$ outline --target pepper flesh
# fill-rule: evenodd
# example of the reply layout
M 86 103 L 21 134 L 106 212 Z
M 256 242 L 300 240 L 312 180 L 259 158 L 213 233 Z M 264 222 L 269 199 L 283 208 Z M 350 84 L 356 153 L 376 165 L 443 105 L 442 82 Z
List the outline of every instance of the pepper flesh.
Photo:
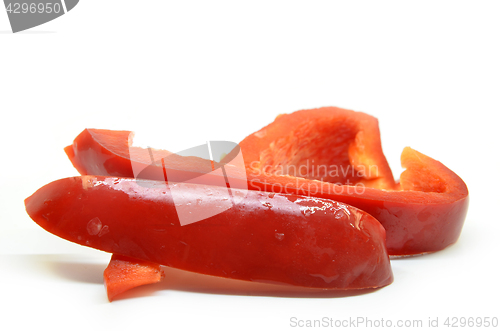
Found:
M 121 255 L 199 273 L 243 280 L 284 284 L 313 288 L 338 289 L 376 288 L 390 284 L 393 278 L 385 245 L 385 230 L 373 217 L 353 207 L 325 199 L 251 191 L 245 193 L 233 189 L 233 196 L 246 194 L 245 198 L 226 211 L 192 224 L 181 226 L 177 217 L 175 205 L 170 190 L 171 186 L 159 181 L 142 181 L 133 179 L 93 176 L 84 176 L 62 179 L 51 183 L 41 188 L 25 201 L 27 212 L 35 222 L 48 231 L 72 242 Z M 194 201 L 201 201 L 217 210 L 220 206 L 222 193 L 226 188 L 196 184 L 178 183 L 175 191 Z
M 246 169 L 250 172 L 256 172 L 262 174 L 274 174 L 280 176 L 299 177 L 342 185 L 352 185 L 361 184 L 366 187 L 371 187 L 385 189 L 395 189 L 396 185 L 390 168 L 382 151 L 379 128 L 377 119 L 367 114 L 334 107 L 323 108 L 298 111 L 291 114 L 283 114 L 278 116 L 274 122 L 255 133 L 250 135 L 239 144 L 244 160 Z M 227 158 L 233 157 L 234 151 L 228 154 Z
M 395 183 L 381 147 L 377 120 L 370 115 L 333 107 L 317 109 L 300 111 L 290 114 L 278 116 L 273 123 L 244 139 L 239 145 L 246 168 L 246 177 L 242 175 L 238 167 L 226 167 L 227 176 L 233 178 L 233 182 L 246 180 L 249 190 L 296 194 L 325 198 L 343 202 L 352 205 L 369 213 L 382 223 L 387 232 L 387 248 L 390 255 L 399 256 L 419 254 L 441 250 L 455 242 L 459 237 L 465 218 L 468 206 L 468 191 L 464 182 L 454 173 L 439 162 L 407 147 L 401 155 L 402 166 L 407 168 L 401 175 L 399 184 Z M 72 162 L 81 174 L 110 175 L 133 177 L 132 163 L 139 163 L 145 166 L 152 164 L 147 151 L 132 146 L 132 134 L 128 131 L 117 131 L 86 129 L 65 150 Z M 162 165 L 177 171 L 198 172 L 201 164 L 211 161 L 196 158 L 184 158 L 178 155 L 174 162 Z M 301 177 L 300 169 L 315 164 L 318 170 L 322 166 L 335 166 L 338 171 L 334 175 L 322 177 L 308 171 Z M 154 150 L 154 160 L 173 154 L 166 151 Z M 227 158 L 232 158 L 236 152 L 230 152 Z M 146 175 L 142 178 L 159 179 Z
M 105 287 L 107 292 L 108 300 L 111 301 L 117 296 L 124 292 L 136 287 L 159 282 L 163 279 L 164 275 L 159 264 L 142 260 L 136 259 L 121 255 L 113 254 L 110 262 L 103 275 Z

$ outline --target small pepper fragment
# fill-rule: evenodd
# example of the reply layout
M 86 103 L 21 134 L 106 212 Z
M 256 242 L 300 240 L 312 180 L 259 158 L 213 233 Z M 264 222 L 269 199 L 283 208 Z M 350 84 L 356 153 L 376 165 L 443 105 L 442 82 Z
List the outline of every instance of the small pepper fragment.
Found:
M 184 183 L 166 185 L 162 182 L 97 176 L 84 176 L 58 180 L 41 188 L 25 201 L 27 211 L 33 220 L 49 232 L 73 242 L 112 253 L 198 273 L 242 280 L 286 284 L 303 287 L 331 289 L 356 289 L 381 287 L 390 284 L 393 278 L 385 245 L 385 230 L 373 217 L 351 206 L 325 199 L 253 191 L 243 192 L 233 189 L 233 196 L 241 195 L 246 196 L 231 208 L 200 221 L 183 226 L 179 222 L 176 209 L 180 205 L 175 203 L 169 188 L 176 184 L 176 189 L 186 201 L 199 201 L 217 211 L 224 202 L 221 198 L 228 188 Z
M 160 282 L 164 278 L 164 273 L 161 269 L 161 266 L 157 263 L 150 262 L 115 254 L 113 254 L 110 262 L 104 273 L 104 281 L 109 301 L 113 301 L 116 296 L 126 291 L 139 286 Z

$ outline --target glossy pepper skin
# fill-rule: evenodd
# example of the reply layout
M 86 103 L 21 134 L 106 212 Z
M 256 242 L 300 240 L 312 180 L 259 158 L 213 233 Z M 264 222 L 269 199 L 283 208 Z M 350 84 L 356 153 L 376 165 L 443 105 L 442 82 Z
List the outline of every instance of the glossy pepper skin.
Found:
M 395 183 L 390 169 L 382 151 L 378 121 L 370 115 L 333 107 L 326 107 L 277 116 L 274 122 L 243 140 L 239 145 L 244 160 L 245 176 L 242 176 L 239 166 L 226 167 L 228 176 L 240 181 L 247 180 L 248 189 L 279 193 L 287 193 L 326 198 L 350 204 L 369 213 L 382 223 L 387 232 L 387 248 L 390 255 L 399 256 L 419 254 L 441 250 L 455 242 L 459 237 L 468 208 L 468 190 L 462 179 L 441 163 L 410 148 L 405 148 L 401 157 L 402 166 L 407 169 L 401 174 L 400 183 Z M 71 161 L 81 174 L 109 175 L 133 177 L 132 163 L 138 163 L 147 166 L 151 163 L 147 151 L 134 147 L 130 148 L 132 134 L 128 131 L 117 131 L 86 129 L 65 149 Z M 200 159 L 177 157 L 174 162 L 164 165 L 178 171 L 196 172 L 200 165 L 209 161 Z M 314 166 L 318 169 L 334 169 L 323 177 L 320 171 L 308 171 Z M 159 159 L 172 153 L 156 150 L 154 159 Z M 229 159 L 234 156 L 232 151 L 227 157 Z M 159 179 L 147 176 L 142 178 Z
M 165 150 L 139 148 L 132 145 L 133 133 L 129 131 L 121 131 L 90 129 L 85 129 L 74 141 L 72 145 L 67 146 L 64 150 L 75 168 L 83 175 L 97 175 L 135 178 L 177 182 L 184 182 L 189 180 L 196 183 L 211 185 L 226 185 L 226 181 L 221 171 L 212 172 L 213 168 L 220 168 L 218 163 L 202 158 L 191 156 L 181 156 Z M 244 165 L 233 165 L 229 163 L 224 167 L 231 180 L 231 187 L 247 189 L 246 172 Z
M 141 181 L 133 179 L 93 176 L 83 176 L 58 180 L 41 188 L 25 201 L 27 212 L 36 223 L 53 234 L 76 243 L 124 256 L 204 274 L 243 280 L 292 285 L 311 288 L 340 289 L 376 288 L 390 284 L 393 278 L 385 245 L 385 230 L 373 217 L 355 208 L 329 200 L 292 195 L 271 194 L 266 192 L 248 191 L 245 197 L 230 209 L 206 219 L 183 226 L 180 225 L 169 186 L 159 181 Z M 176 192 L 183 192 L 183 197 L 192 201 L 199 201 L 216 209 L 220 207 L 222 193 L 227 188 L 181 183 L 176 186 Z M 245 194 L 235 189 L 233 195 Z
M 249 188 L 256 190 L 267 190 L 275 192 L 282 192 L 327 198 L 342 202 L 356 207 L 365 211 L 379 220 L 386 230 L 388 253 L 393 256 L 406 256 L 439 251 L 456 242 L 460 235 L 468 208 L 468 191 L 464 182 L 454 173 L 442 164 L 435 160 L 407 147 L 401 155 L 402 165 L 407 168 L 401 175 L 400 182 L 401 190 L 384 190 L 367 187 L 340 186 L 327 183 L 320 183 L 301 178 L 295 178 L 291 186 L 289 178 L 269 174 L 263 175 L 258 175 L 249 174 Z

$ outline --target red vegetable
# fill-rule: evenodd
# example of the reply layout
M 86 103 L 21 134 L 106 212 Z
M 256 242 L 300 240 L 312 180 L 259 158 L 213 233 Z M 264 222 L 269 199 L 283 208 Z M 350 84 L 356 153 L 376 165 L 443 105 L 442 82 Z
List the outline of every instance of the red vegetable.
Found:
M 168 180 L 174 182 L 184 182 L 189 180 L 196 183 L 211 185 L 226 186 L 227 182 L 221 169 L 221 164 L 203 158 L 191 156 L 181 156 L 165 150 L 151 149 L 144 149 L 132 146 L 133 133 L 129 131 L 121 131 L 86 129 L 74 140 L 72 145 L 66 147 L 65 151 L 75 168 L 83 175 L 99 175 L 159 180 L 163 181 Z M 247 189 L 245 166 L 237 163 L 239 159 L 235 157 L 231 162 L 225 164 L 225 169 L 231 182 L 231 187 Z
M 118 295 L 128 290 L 139 286 L 156 283 L 162 280 L 164 274 L 159 264 L 132 258 L 125 256 L 114 254 L 108 266 L 104 272 L 104 281 L 109 301 L 111 301 Z
M 200 204 L 215 212 L 224 210 L 226 188 L 185 183 L 175 184 L 176 201 L 170 192 L 175 185 L 166 186 L 164 182 L 94 176 L 84 176 L 58 180 L 41 188 L 25 201 L 27 212 L 41 227 L 54 234 L 70 241 L 112 253 L 199 273 L 243 280 L 287 284 L 312 288 L 345 289 L 373 288 L 387 285 L 392 282 L 392 274 L 385 244 L 385 230 L 373 217 L 353 207 L 325 199 L 232 189 L 233 207 L 203 220 L 182 226 L 177 215 L 180 208 L 195 211 L 188 203 Z
M 399 185 L 395 185 L 381 148 L 377 120 L 369 115 L 337 108 L 324 108 L 300 111 L 287 115 L 278 116 L 273 123 L 244 139 L 239 145 L 243 154 L 248 172 L 249 189 L 284 192 L 329 198 L 349 204 L 366 211 L 380 221 L 387 232 L 387 248 L 390 255 L 411 255 L 441 250 L 456 241 L 460 234 L 468 207 L 468 190 L 461 178 L 439 162 L 408 147 L 402 152 L 401 163 L 407 169 L 401 174 Z M 316 181 L 322 165 L 334 170 L 340 169 L 338 177 L 326 177 L 327 181 L 343 184 L 339 185 Z M 287 176 L 286 168 L 297 169 L 308 161 L 309 165 L 316 163 L 315 167 L 306 168 L 305 174 Z
M 440 250 L 455 242 L 459 237 L 468 207 L 468 191 L 464 182 L 454 173 L 439 162 L 409 148 L 405 148 L 401 157 L 402 165 L 407 168 L 401 175 L 399 184 L 395 183 L 392 174 L 382 151 L 377 120 L 370 115 L 328 106 L 327 108 L 300 111 L 287 115 L 281 115 L 271 124 L 246 138 L 239 144 L 245 163 L 240 164 L 232 159 L 240 150 L 233 151 L 223 161 L 231 159 L 232 164 L 225 167 L 227 178 L 239 188 L 246 179 L 249 189 L 279 193 L 287 193 L 326 198 L 350 204 L 369 213 L 382 223 L 387 232 L 387 248 L 390 255 L 411 255 Z M 130 132 L 86 129 L 76 138 L 73 144 L 65 149 L 70 159 L 81 174 L 107 175 L 134 177 L 133 167 L 152 169 L 141 173 L 141 178 L 165 180 L 163 169 L 168 169 L 169 181 L 178 181 L 203 173 L 211 161 L 198 158 L 178 156 L 166 151 L 154 150 L 153 160 L 164 160 L 163 164 L 153 164 L 148 150 L 128 146 L 131 142 Z M 219 185 L 222 172 L 196 178 L 198 182 Z M 246 166 L 246 175 L 242 170 Z

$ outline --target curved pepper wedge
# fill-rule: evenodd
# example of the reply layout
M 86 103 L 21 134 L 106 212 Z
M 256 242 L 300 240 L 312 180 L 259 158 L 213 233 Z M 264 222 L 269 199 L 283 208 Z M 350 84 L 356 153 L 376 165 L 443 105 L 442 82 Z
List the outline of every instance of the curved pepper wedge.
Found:
M 311 288 L 334 289 L 356 289 L 381 287 L 390 284 L 393 278 L 385 245 L 385 231 L 378 221 L 366 213 L 353 207 L 326 199 L 233 189 L 233 196 L 244 196 L 233 207 L 197 222 L 182 226 L 177 215 L 178 207 L 194 201 L 219 211 L 228 188 L 188 183 L 166 184 L 162 182 L 98 176 L 83 176 L 58 180 L 41 188 L 25 201 L 26 209 L 31 218 L 46 230 L 69 241 L 119 255 L 203 274 L 250 281 L 284 284 Z M 182 199 L 181 203 L 172 196 L 171 191 L 173 185 Z
M 237 150 L 230 153 L 221 162 L 234 158 L 235 154 L 241 152 L 245 162 L 226 168 L 226 173 L 234 182 L 246 180 L 249 190 L 296 194 L 331 199 L 352 205 L 369 213 L 382 223 L 387 232 L 387 248 L 390 255 L 399 256 L 419 254 L 441 250 L 457 241 L 463 225 L 468 207 L 468 191 L 464 182 L 454 173 L 439 162 L 409 148 L 405 148 L 401 157 L 402 166 L 407 169 L 400 175 L 400 183 L 395 182 L 382 150 L 377 119 L 364 113 L 332 107 L 318 108 L 278 116 L 274 122 L 244 139 Z M 133 164 L 155 167 L 148 155 L 148 151 L 132 146 L 132 136 L 130 131 L 118 131 L 85 129 L 65 151 L 73 164 L 81 174 L 110 175 L 134 177 Z M 167 158 L 170 163 L 157 165 L 158 169 L 165 167 L 178 172 L 196 173 L 210 161 L 198 158 L 177 156 L 173 159 L 170 152 L 154 150 L 154 159 Z M 159 179 L 146 174 L 141 178 Z M 241 167 L 247 170 L 242 176 Z
M 250 189 L 284 192 L 329 198 L 349 204 L 368 212 L 382 223 L 387 233 L 387 248 L 390 255 L 403 256 L 438 251 L 456 242 L 463 226 L 468 206 L 468 189 L 460 177 L 439 162 L 408 147 L 403 150 L 400 163 L 406 169 L 401 175 L 399 184 L 395 184 L 382 151 L 377 120 L 370 115 L 334 107 L 318 108 L 278 116 L 274 122 L 243 140 L 239 145 L 244 157 Z M 324 168 L 337 175 L 334 184 L 318 180 L 318 173 L 325 174 Z M 313 140 L 308 140 L 312 135 L 317 142 L 323 139 L 329 143 L 323 144 L 319 150 Z M 299 174 L 288 174 L 287 169 L 298 169 Z

